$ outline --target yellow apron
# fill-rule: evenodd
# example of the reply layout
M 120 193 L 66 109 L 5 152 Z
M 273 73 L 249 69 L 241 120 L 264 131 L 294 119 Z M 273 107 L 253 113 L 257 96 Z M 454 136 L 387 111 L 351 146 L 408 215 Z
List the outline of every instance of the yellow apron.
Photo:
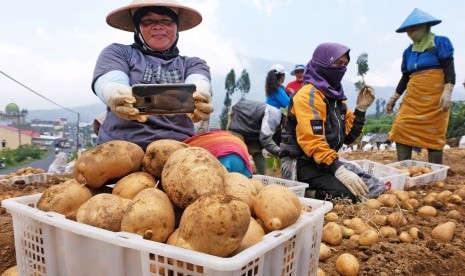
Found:
M 446 142 L 446 133 L 448 125 L 450 110 L 444 113 L 439 106 L 439 102 L 444 88 L 444 76 L 442 68 L 427 70 L 411 75 L 403 99 L 389 135 L 389 140 L 406 145 L 438 150 L 442 150 Z

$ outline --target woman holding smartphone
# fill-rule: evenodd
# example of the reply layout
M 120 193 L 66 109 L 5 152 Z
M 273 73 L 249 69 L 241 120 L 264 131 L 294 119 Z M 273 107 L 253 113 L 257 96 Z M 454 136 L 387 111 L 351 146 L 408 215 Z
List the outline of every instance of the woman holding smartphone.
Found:
M 129 45 L 114 43 L 106 47 L 101 53 L 95 66 L 92 84 L 93 91 L 107 106 L 108 111 L 104 122 L 99 129 L 98 144 L 113 140 L 124 140 L 138 144 L 145 150 L 148 144 L 158 139 L 171 139 L 182 141 L 194 135 L 194 123 L 208 120 L 213 108 L 211 101 L 211 84 L 210 69 L 204 60 L 197 57 L 189 57 L 181 56 L 177 47 L 179 32 L 188 30 L 200 24 L 202 18 L 199 12 L 191 8 L 184 6 L 173 0 L 156 1 L 135 0 L 130 4 L 113 11 L 108 15 L 106 21 L 110 26 L 125 31 L 134 32 L 134 43 Z M 138 109 L 133 106 L 135 99 L 132 94 L 131 85 L 142 84 L 151 84 L 190 83 L 196 85 L 196 90 L 193 95 L 195 102 L 195 111 L 190 114 L 162 115 L 141 115 Z

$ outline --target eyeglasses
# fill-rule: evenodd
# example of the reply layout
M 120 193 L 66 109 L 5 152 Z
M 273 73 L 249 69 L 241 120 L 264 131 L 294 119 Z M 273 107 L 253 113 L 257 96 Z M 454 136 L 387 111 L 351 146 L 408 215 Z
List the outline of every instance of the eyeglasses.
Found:
M 144 19 L 140 21 L 140 25 L 144 27 L 153 27 L 151 26 L 161 25 L 166 27 L 170 27 L 175 23 L 172 19 L 166 18 L 158 20 L 148 19 Z

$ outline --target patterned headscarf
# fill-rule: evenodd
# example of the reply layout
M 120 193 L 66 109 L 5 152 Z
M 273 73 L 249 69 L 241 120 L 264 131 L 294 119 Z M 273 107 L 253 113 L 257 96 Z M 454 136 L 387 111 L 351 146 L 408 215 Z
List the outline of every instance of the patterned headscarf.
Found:
M 304 84 L 312 84 L 325 95 L 325 97 L 334 99 L 343 100 L 347 99 L 344 93 L 341 83 L 343 77 L 346 71 L 346 66 L 336 67 L 331 67 L 331 65 L 338 59 L 345 54 L 347 54 L 350 60 L 349 52 L 350 48 L 338 43 L 323 43 L 316 47 L 311 60 L 307 65 L 304 75 Z

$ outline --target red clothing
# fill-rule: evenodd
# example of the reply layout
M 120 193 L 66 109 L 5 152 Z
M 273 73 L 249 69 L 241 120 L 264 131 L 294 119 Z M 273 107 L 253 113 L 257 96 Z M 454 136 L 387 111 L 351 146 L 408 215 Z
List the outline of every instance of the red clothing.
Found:
M 303 85 L 303 81 L 299 82 L 298 80 L 294 80 L 294 81 L 288 83 L 285 89 L 287 94 L 290 96 L 297 92 Z

